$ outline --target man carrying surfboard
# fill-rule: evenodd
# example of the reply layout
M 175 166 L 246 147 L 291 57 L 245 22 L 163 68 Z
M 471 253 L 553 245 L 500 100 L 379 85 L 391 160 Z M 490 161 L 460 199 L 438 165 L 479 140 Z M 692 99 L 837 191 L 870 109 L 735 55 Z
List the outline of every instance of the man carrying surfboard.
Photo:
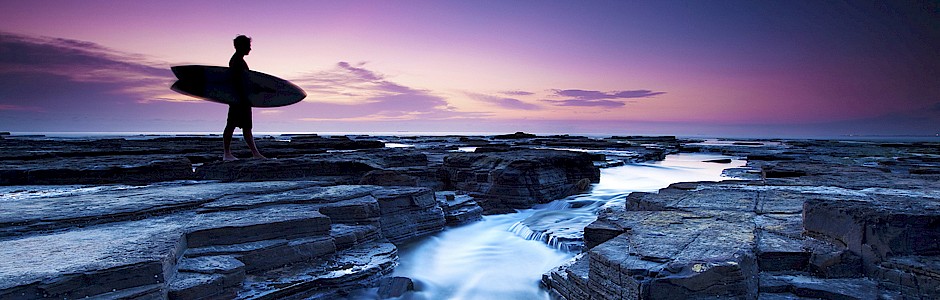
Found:
M 238 160 L 231 152 L 231 142 L 235 128 L 238 127 L 242 128 L 244 140 L 251 151 L 254 158 L 266 158 L 258 150 L 255 144 L 251 130 L 252 126 L 251 111 L 251 104 L 247 96 L 246 88 L 243 81 L 245 74 L 249 69 L 247 64 L 244 59 L 244 56 L 248 55 L 251 49 L 251 39 L 244 35 L 239 35 L 234 40 L 234 44 L 235 52 L 229 62 L 229 68 L 238 99 L 237 103 L 229 105 L 227 120 L 225 128 L 223 132 L 223 145 L 224 149 L 223 160 L 227 161 Z

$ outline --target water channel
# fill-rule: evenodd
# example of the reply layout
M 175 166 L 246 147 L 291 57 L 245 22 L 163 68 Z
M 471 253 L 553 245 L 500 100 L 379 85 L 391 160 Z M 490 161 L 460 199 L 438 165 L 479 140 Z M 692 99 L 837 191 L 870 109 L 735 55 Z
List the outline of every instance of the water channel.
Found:
M 667 156 L 665 161 L 633 164 L 602 169 L 600 180 L 588 193 L 573 196 L 511 214 L 484 216 L 483 220 L 458 227 L 452 227 L 399 249 L 400 263 L 393 275 L 413 278 L 417 291 L 405 295 L 404 299 L 550 299 L 549 294 L 539 284 L 542 274 L 566 262 L 580 252 L 580 244 L 571 241 L 580 240 L 583 228 L 595 219 L 596 212 L 607 206 L 622 206 L 628 194 L 635 191 L 654 192 L 675 182 L 696 181 L 716 181 L 730 178 L 722 175 L 722 169 L 743 166 L 746 161 L 734 159 L 730 164 L 711 163 L 702 161 L 729 157 L 712 154 L 680 154 Z

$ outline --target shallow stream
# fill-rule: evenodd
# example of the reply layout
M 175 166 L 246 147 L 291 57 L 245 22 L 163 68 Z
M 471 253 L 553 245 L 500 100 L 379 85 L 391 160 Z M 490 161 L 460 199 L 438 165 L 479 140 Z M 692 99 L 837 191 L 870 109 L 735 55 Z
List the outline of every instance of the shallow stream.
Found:
M 602 169 L 600 180 L 588 193 L 577 195 L 510 214 L 486 216 L 480 221 L 462 226 L 449 228 L 440 233 L 399 248 L 400 264 L 393 275 L 413 278 L 417 292 L 405 296 L 406 299 L 550 299 L 549 294 L 539 284 L 542 274 L 566 262 L 580 252 L 580 241 L 583 228 L 595 219 L 596 212 L 606 206 L 622 206 L 629 193 L 636 191 L 654 192 L 675 182 L 698 181 L 718 181 L 730 178 L 722 176 L 722 169 L 743 166 L 746 161 L 734 159 L 730 164 L 709 163 L 702 161 L 732 157 L 710 154 L 682 154 L 668 156 L 661 162 L 633 164 Z

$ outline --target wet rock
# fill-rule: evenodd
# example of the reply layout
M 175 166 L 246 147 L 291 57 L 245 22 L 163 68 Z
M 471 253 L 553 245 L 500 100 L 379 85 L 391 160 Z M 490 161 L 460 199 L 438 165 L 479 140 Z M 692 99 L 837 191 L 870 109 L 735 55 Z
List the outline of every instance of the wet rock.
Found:
M 380 299 L 385 299 L 399 297 L 410 291 L 414 291 L 414 283 L 410 278 L 404 277 L 393 277 L 389 278 L 386 278 L 379 281 L 378 295 Z
M 178 156 L 153 155 L 149 156 L 124 156 L 73 158 L 55 158 L 21 161 L 5 161 L 0 169 L 0 185 L 35 185 L 58 184 L 108 184 L 112 183 L 135 184 L 144 184 L 165 181 L 192 179 L 193 175 L 190 161 L 184 157 Z
M 934 256 L 901 256 L 889 258 L 872 268 L 871 273 L 871 277 L 877 279 L 882 284 L 893 290 L 899 291 L 904 296 L 914 298 L 919 297 L 933 299 L 940 298 L 940 257 Z
M 889 256 L 922 255 L 934 255 L 940 252 L 940 231 L 937 226 L 940 222 L 940 200 L 932 198 L 880 195 L 876 198 L 850 198 L 834 197 L 826 198 L 820 197 L 808 199 L 804 205 L 804 227 L 808 232 L 832 238 L 844 244 L 848 250 L 861 256 L 867 267 Z
M 392 243 L 370 242 L 339 252 L 319 262 L 311 264 L 299 264 L 256 274 L 246 279 L 243 290 L 239 293 L 239 297 L 252 298 L 277 299 L 287 297 L 301 297 L 307 299 L 336 299 L 352 290 L 376 286 L 380 280 L 392 272 L 397 260 L 397 249 Z
M 418 182 L 416 177 L 407 175 L 395 170 L 373 170 L 365 174 L 360 180 L 359 184 L 368 185 L 393 186 L 416 186 Z
M 144 187 L 119 187 L 79 192 L 72 196 L 31 196 L 0 202 L 4 236 L 0 238 L 0 259 L 10 262 L 0 267 L 0 298 L 31 299 L 40 297 L 73 298 L 100 296 L 129 297 L 161 296 L 184 299 L 207 298 L 230 298 L 239 295 L 311 296 L 315 294 L 333 295 L 347 288 L 372 287 L 381 278 L 390 273 L 397 259 L 397 249 L 385 240 L 402 241 L 441 230 L 445 219 L 430 189 L 422 188 L 385 188 L 377 186 L 317 186 L 318 182 L 252 182 L 230 183 L 162 184 Z
M 581 253 L 568 263 L 553 269 L 542 277 L 542 284 L 549 288 L 554 293 L 569 300 L 586 300 L 591 299 L 590 293 L 588 287 L 588 281 L 590 269 L 589 266 L 589 259 Z
M 177 256 L 184 247 L 180 218 L 164 217 L 134 222 L 102 225 L 49 234 L 39 234 L 3 240 L 0 244 L 0 258 L 5 262 L 0 269 L 0 299 L 34 299 L 44 297 L 67 298 L 78 298 L 157 284 L 163 285 L 172 277 L 166 270 L 174 270 Z
M 725 164 L 730 163 L 733 161 L 730 159 L 714 159 L 712 160 L 705 160 L 704 162 L 716 163 L 720 163 Z
M 202 179 L 228 181 L 255 181 L 278 180 L 326 180 L 341 183 L 358 183 L 361 177 L 368 172 L 380 167 L 359 161 L 338 158 L 327 155 L 309 155 L 296 158 L 274 159 L 248 159 L 236 161 L 207 163 L 197 168 L 196 177 Z
M 192 299 L 215 298 L 227 298 L 236 296 L 233 290 L 227 292 L 224 283 L 224 276 L 217 274 L 205 274 L 199 273 L 179 272 L 173 282 L 169 283 L 168 299 Z
M 458 195 L 453 192 L 437 192 L 435 196 L 444 213 L 447 226 L 456 226 L 480 220 L 482 217 L 483 209 L 475 202 L 471 196 L 467 195 Z
M 413 151 L 389 149 L 381 149 L 370 151 L 320 154 L 280 159 L 248 159 L 236 161 L 207 163 L 196 168 L 196 177 L 200 179 L 231 181 L 306 180 L 319 180 L 329 182 L 333 184 L 358 184 L 369 171 L 403 167 L 427 167 L 427 155 Z
M 878 289 L 876 282 L 866 279 L 823 279 L 806 276 L 795 275 L 781 275 L 761 274 L 761 292 L 766 291 L 770 293 L 781 293 L 788 292 L 800 297 L 804 297 L 816 299 L 877 299 L 882 298 L 883 293 Z
M 469 192 L 486 212 L 500 211 L 513 208 L 526 208 L 539 203 L 545 203 L 568 196 L 577 192 L 577 183 L 584 178 L 597 183 L 599 179 L 599 170 L 594 166 L 588 154 L 565 151 L 541 150 L 523 150 L 497 153 L 456 153 L 448 155 L 445 159 L 443 168 L 446 173 L 446 181 L 456 189 Z
M 823 278 L 839 278 L 862 277 L 864 273 L 862 266 L 862 261 L 860 256 L 846 249 L 841 249 L 833 251 L 817 251 L 812 253 L 809 262 L 810 271 L 816 275 Z
M 804 272 L 808 270 L 811 253 L 807 246 L 808 242 L 802 235 L 802 217 L 798 214 L 766 214 L 755 217 L 755 224 L 758 230 L 756 252 L 759 269 L 763 271 L 793 271 Z
M 615 222 L 626 232 L 589 250 L 590 264 L 588 289 L 595 299 L 642 298 L 654 299 L 667 298 L 686 298 L 722 296 L 756 297 L 757 283 L 757 264 L 752 252 L 754 241 L 754 228 L 743 221 L 751 217 L 745 213 L 710 211 L 706 213 L 692 213 L 672 211 L 644 212 L 627 211 Z
M 422 188 L 395 188 L 378 190 L 372 194 L 377 200 L 382 214 L 380 221 L 383 235 L 394 243 L 401 243 L 411 239 L 435 233 L 443 229 L 445 222 L 444 213 L 435 200 L 434 194 L 430 189 Z

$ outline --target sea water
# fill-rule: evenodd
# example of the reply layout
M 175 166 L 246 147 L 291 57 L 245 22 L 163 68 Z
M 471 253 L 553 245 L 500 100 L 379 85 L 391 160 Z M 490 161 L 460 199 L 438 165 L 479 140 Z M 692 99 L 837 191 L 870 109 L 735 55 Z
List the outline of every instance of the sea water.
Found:
M 580 238 L 584 227 L 595 220 L 597 211 L 607 206 L 623 206 L 628 194 L 635 191 L 654 192 L 675 182 L 698 181 L 715 181 L 730 179 L 722 176 L 722 169 L 743 166 L 744 160 L 735 159 L 729 164 L 706 163 L 702 161 L 729 157 L 711 154 L 681 154 L 668 156 L 661 162 L 630 164 L 601 170 L 600 182 L 594 185 L 588 193 L 577 195 L 510 214 L 486 216 L 480 221 L 458 227 L 448 228 L 437 234 L 399 248 L 400 263 L 393 275 L 412 278 L 416 285 L 416 292 L 405 296 L 406 299 L 550 299 L 549 294 L 539 284 L 542 274 L 570 260 L 580 251 L 579 244 L 572 241 Z

